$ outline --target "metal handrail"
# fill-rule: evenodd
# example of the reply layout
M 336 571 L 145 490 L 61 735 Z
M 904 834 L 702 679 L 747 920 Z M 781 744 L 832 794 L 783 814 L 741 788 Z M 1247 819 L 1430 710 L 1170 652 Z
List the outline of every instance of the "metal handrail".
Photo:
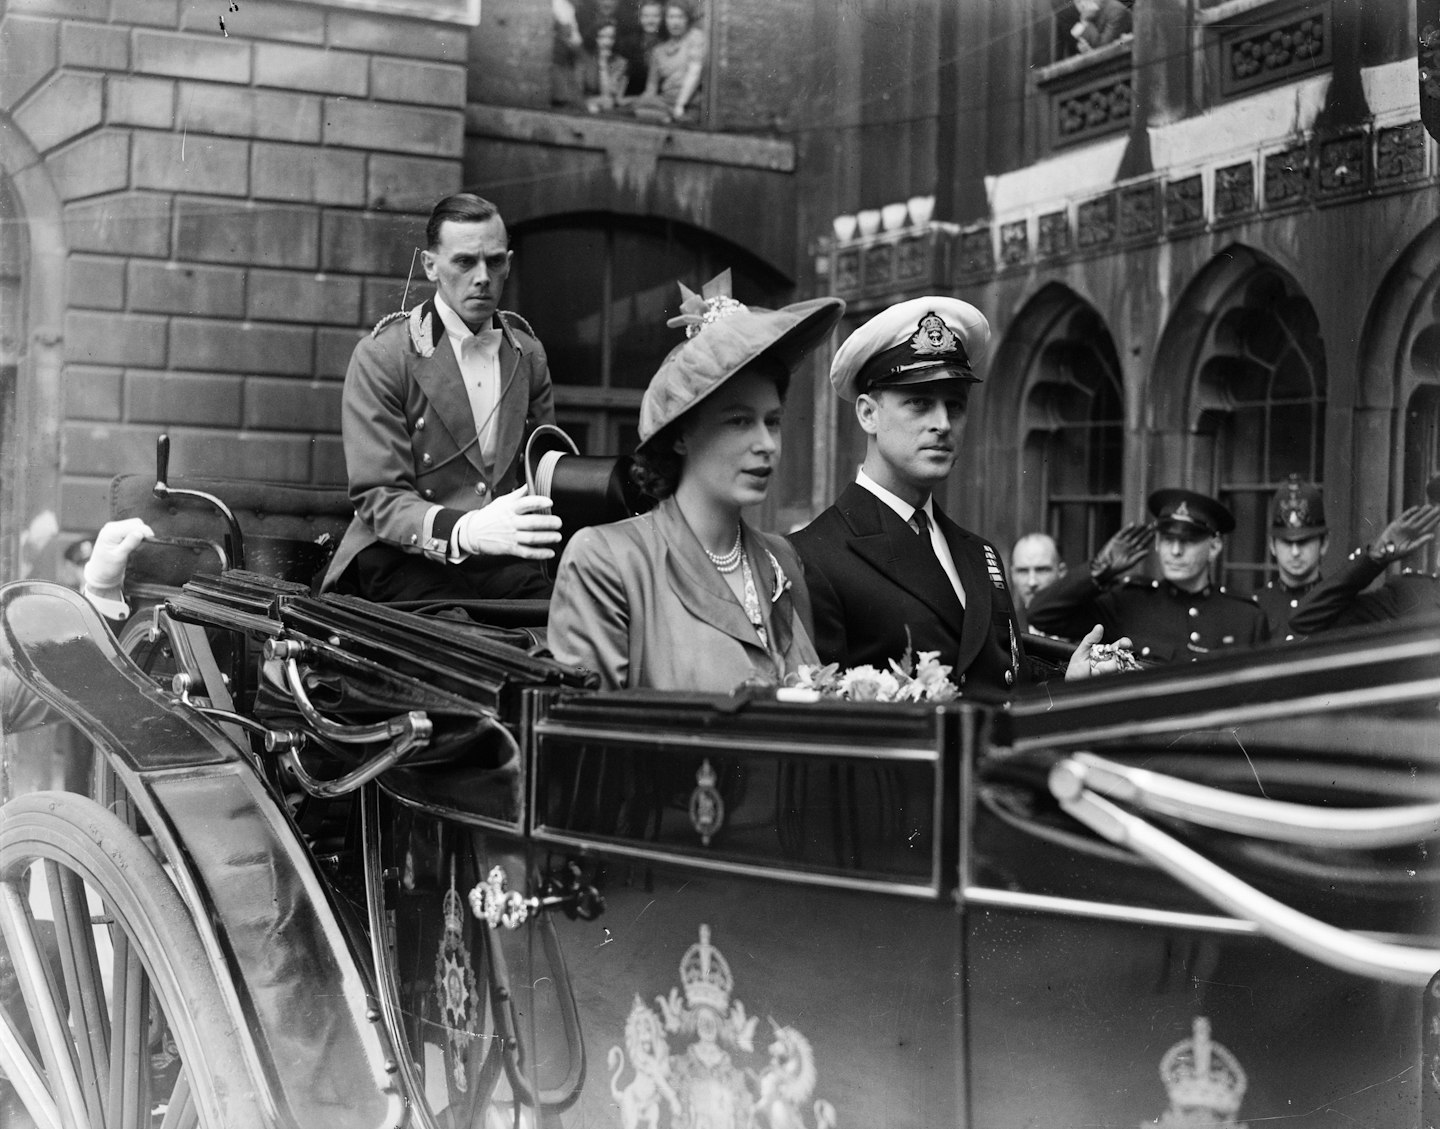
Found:
M 1050 772 L 1050 790 L 1070 815 L 1113 843 L 1124 845 L 1233 916 L 1254 922 L 1262 933 L 1313 959 L 1347 972 L 1423 988 L 1440 969 L 1440 950 L 1389 943 L 1356 934 L 1310 917 L 1257 890 L 1151 824 L 1086 788 L 1084 769 L 1072 759 L 1060 762 Z
M 1094 754 L 1080 752 L 1063 762 L 1078 786 L 1140 808 L 1215 829 L 1273 841 L 1342 849 L 1371 848 L 1413 844 L 1424 839 L 1440 836 L 1440 803 L 1360 808 L 1317 807 L 1238 794 L 1107 760 Z

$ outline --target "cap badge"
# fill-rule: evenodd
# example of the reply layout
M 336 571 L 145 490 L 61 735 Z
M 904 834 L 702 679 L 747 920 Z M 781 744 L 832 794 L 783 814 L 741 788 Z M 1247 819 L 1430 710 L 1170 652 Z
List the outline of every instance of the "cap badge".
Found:
M 954 353 L 959 347 L 957 335 L 941 317 L 932 311 L 923 316 L 918 323 L 917 330 L 910 340 L 910 345 L 915 355 L 928 356 Z
M 1286 525 L 1292 529 L 1297 529 L 1301 528 L 1304 522 L 1300 506 L 1295 506 L 1288 509 L 1285 520 Z
M 1181 501 L 1174 511 L 1169 515 L 1172 520 L 1190 522 L 1194 524 L 1200 524 L 1190 513 L 1187 502 Z

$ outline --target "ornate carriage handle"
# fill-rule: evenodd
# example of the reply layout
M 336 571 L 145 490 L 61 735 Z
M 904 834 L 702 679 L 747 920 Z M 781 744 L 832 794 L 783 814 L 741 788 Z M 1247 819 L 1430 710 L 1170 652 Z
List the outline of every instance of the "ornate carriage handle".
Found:
M 1246 796 L 1106 760 L 1094 754 L 1081 752 L 1062 762 L 1077 785 L 1136 807 L 1215 829 L 1273 841 L 1334 848 L 1370 848 L 1412 844 L 1424 838 L 1440 835 L 1440 803 L 1345 809 L 1312 806 Z
M 1073 757 L 1054 765 L 1049 778 L 1050 791 L 1070 815 L 1113 843 L 1128 848 L 1235 917 L 1254 922 L 1264 934 L 1320 962 L 1354 974 L 1422 987 L 1440 970 L 1440 950 L 1393 944 L 1358 935 L 1312 918 L 1260 892 L 1144 820 L 1087 789 L 1087 766 Z
M 542 883 L 540 896 L 526 897 L 508 888 L 508 877 L 503 867 L 495 865 L 484 880 L 471 889 L 468 898 L 474 916 L 493 929 L 500 927 L 513 931 L 542 909 L 561 909 L 583 920 L 592 920 L 604 910 L 604 898 L 594 886 L 584 883 L 577 868 L 568 868 L 562 876 L 548 875 Z

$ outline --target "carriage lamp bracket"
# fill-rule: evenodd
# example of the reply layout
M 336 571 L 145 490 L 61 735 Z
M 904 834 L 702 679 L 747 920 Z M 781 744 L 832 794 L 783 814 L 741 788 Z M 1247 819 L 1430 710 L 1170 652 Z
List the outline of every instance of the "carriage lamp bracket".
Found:
M 468 897 L 473 914 L 492 928 L 516 929 L 540 911 L 558 909 L 573 919 L 594 920 L 605 908 L 604 898 L 594 885 L 584 882 L 580 866 L 572 861 L 558 871 L 549 871 L 541 878 L 538 896 L 526 897 L 508 888 L 508 876 L 501 865 L 493 866 L 487 876 L 470 891 Z
M 172 690 L 178 697 L 179 702 L 195 712 L 212 719 L 237 726 L 262 737 L 266 751 L 270 753 L 282 753 L 302 750 L 306 744 L 307 736 L 303 731 L 283 729 L 273 729 L 243 715 L 211 705 L 205 700 L 192 697 L 191 692 L 196 682 L 189 673 L 179 672 L 172 677 Z
M 281 638 L 270 638 L 265 641 L 263 653 L 266 662 L 277 662 L 281 664 L 290 693 L 303 718 L 323 738 L 344 744 L 370 744 L 387 740 L 406 745 L 405 752 L 424 747 L 432 736 L 433 724 L 423 711 L 415 710 L 378 722 L 366 725 L 347 725 L 327 719 L 310 700 L 300 663 L 309 653 L 308 645 L 296 640 Z M 381 757 L 394 755 L 397 745 L 392 745 Z

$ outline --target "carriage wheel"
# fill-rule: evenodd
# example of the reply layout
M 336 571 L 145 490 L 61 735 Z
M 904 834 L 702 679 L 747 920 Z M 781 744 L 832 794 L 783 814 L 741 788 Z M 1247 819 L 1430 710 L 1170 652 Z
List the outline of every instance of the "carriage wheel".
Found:
M 1 990 L 0 1025 L 0 1066 L 36 1126 L 138 1129 L 246 1129 L 267 1124 L 245 1064 L 244 1048 L 187 909 L 159 864 L 125 823 L 86 797 L 64 792 L 37 792 L 19 798 L 0 809 L 0 926 L 19 992 Z

